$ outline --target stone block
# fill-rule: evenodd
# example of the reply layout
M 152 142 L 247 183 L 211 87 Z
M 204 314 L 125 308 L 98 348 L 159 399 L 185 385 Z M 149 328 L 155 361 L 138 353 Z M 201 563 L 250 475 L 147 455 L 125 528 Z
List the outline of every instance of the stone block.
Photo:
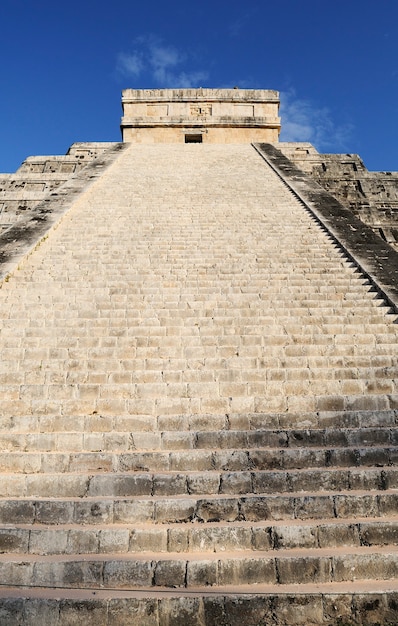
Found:
M 269 584 L 276 584 L 276 572 L 274 558 L 250 559 L 251 558 L 239 559 L 225 558 L 219 561 L 219 574 L 218 585 L 225 585 L 260 584 L 258 583 Z
M 204 618 L 203 605 L 203 599 L 191 597 L 185 597 L 177 598 L 164 598 L 159 604 L 159 626 L 161 624 L 165 626 L 180 626 L 183 624 L 188 624 L 191 626 L 207 626 L 207 623 Z
M 229 472 L 221 474 L 220 489 L 220 493 L 225 494 L 245 494 L 253 492 L 252 479 L 252 474 L 249 472 Z
M 10 559 L 6 562 L 0 562 L 0 575 L 4 585 L 7 586 L 26 586 L 30 585 L 33 578 L 33 563 L 18 561 L 14 558 Z
M 191 451 L 171 452 L 169 457 L 170 461 L 169 469 L 175 471 L 186 471 L 203 472 L 215 469 L 212 452 L 204 451 L 195 451 Z
M 359 529 L 357 524 L 323 524 L 318 527 L 318 539 L 320 548 L 328 547 L 357 546 L 361 545 Z
M 324 622 L 324 615 L 322 597 L 320 594 L 299 594 L 295 595 L 289 594 L 281 594 L 275 597 L 273 609 L 275 615 L 278 615 L 278 620 L 285 626 L 318 626 Z
M 338 394 L 333 396 L 321 396 L 316 399 L 316 403 L 315 407 L 317 411 L 340 411 L 344 410 L 345 406 L 344 398 Z
M 336 515 L 338 518 L 359 517 L 370 517 L 372 516 L 377 517 L 379 514 L 379 506 L 377 497 L 373 495 L 364 495 L 360 494 L 356 495 L 350 494 L 345 495 L 339 494 L 334 498 L 335 504 Z
M 37 529 L 33 528 L 30 532 L 29 547 L 29 552 L 40 555 L 51 554 L 62 554 L 66 552 L 68 541 L 68 531 L 59 529 Z
M 44 562 L 35 564 L 35 577 L 37 577 L 37 583 L 43 583 L 49 586 L 57 585 L 57 581 L 61 581 L 61 586 L 65 587 L 80 588 L 97 588 L 102 585 L 103 564 L 99 561 L 81 560 L 49 563 Z
M 78 530 L 77 528 L 68 530 L 68 537 L 67 546 L 65 550 L 66 554 L 88 554 L 92 553 L 94 554 L 99 552 L 99 535 L 98 531 L 83 528 Z
M 28 553 L 29 543 L 29 532 L 21 529 L 5 528 L 0 528 L 0 553 Z
M 324 612 L 326 623 L 336 624 L 340 623 L 354 626 L 352 620 L 354 617 L 352 602 L 353 598 L 352 594 L 338 593 L 340 594 L 324 594 L 323 598 Z
M 161 444 L 164 449 L 182 450 L 191 449 L 194 447 L 194 434 L 185 432 L 180 433 L 176 432 L 163 432 L 161 435 Z
M 333 498 L 329 496 L 303 496 L 295 498 L 295 517 L 298 519 L 327 519 L 334 518 L 334 505 Z
M 200 521 L 207 522 L 227 521 L 231 522 L 239 519 L 239 512 L 238 501 L 234 499 L 216 498 L 218 499 L 200 500 L 198 501 L 195 513 L 196 518 Z
M 388 448 L 375 448 L 364 448 L 359 451 L 359 464 L 362 466 L 366 466 L 381 467 L 390 465 L 390 452 Z
M 217 585 L 218 581 L 218 561 L 200 560 L 196 560 L 194 561 L 188 561 L 187 566 L 187 587 L 205 587 Z
M 188 493 L 193 494 L 218 494 L 220 487 L 220 474 L 216 473 L 202 473 L 198 474 L 191 474 L 187 475 L 187 485 Z
M 294 499 L 290 497 L 275 496 L 273 497 L 263 497 L 241 498 L 241 510 L 245 520 L 254 522 L 267 520 L 294 519 Z
M 0 626 L 9 626 L 12 624 L 16 626 L 22 626 L 24 617 L 25 601 L 21 598 L 2 598 L 0 601 Z M 45 626 L 50 626 L 49 622 L 44 622 Z M 58 624 L 55 621 L 54 624 Z
M 312 548 L 317 547 L 317 536 L 316 529 L 310 526 L 285 526 L 279 525 L 273 527 L 273 533 L 274 547 L 280 549 L 303 548 Z
M 298 582 L 303 583 L 326 583 L 331 581 L 332 573 L 332 562 L 330 558 L 324 557 L 313 557 L 310 556 L 306 557 L 276 558 L 279 584 L 293 584 Z
M 346 469 L 338 470 L 329 470 L 316 469 L 312 470 L 304 471 L 300 473 L 289 472 L 289 482 L 293 491 L 307 491 L 311 492 L 316 491 L 329 491 L 348 490 L 350 483 L 351 471 Z
M 286 447 L 288 444 L 288 437 L 286 431 L 259 430 L 255 430 L 247 433 L 248 446 L 251 448 L 274 447 Z
M 138 523 L 144 523 L 149 521 L 153 521 L 154 517 L 155 503 L 150 500 L 141 499 L 137 500 L 125 500 L 121 499 L 114 502 L 113 509 L 113 519 L 115 523 L 127 523 L 131 524 Z
M 270 450 L 267 449 L 263 450 L 249 450 L 249 458 L 250 464 L 254 469 L 259 470 L 274 470 L 283 469 L 283 451 L 279 450 Z
M 380 593 L 361 594 L 353 594 L 353 614 L 358 622 L 365 625 L 370 624 L 387 624 L 387 626 L 394 623 L 389 621 L 388 613 L 390 613 L 390 618 L 396 620 L 396 613 L 391 613 L 387 607 L 387 599 L 385 595 Z
M 334 581 L 348 581 L 376 579 L 383 580 L 397 578 L 398 570 L 398 557 L 394 554 L 383 554 L 371 553 L 369 554 L 358 554 L 346 555 L 343 557 L 337 556 L 333 557 Z
M 44 475 L 30 475 L 26 476 L 26 496 L 31 497 L 51 498 L 70 497 L 82 497 L 87 494 L 88 484 L 88 477 L 84 475 L 70 475 L 66 474 L 60 475 L 42 474 Z
M 187 476 L 184 474 L 158 474 L 153 477 L 153 493 L 155 496 L 170 495 L 183 495 L 188 493 Z
M 144 473 L 139 475 L 95 475 L 91 478 L 88 490 L 88 495 L 93 497 L 110 496 L 132 496 L 151 495 L 152 491 L 152 476 Z
M 102 524 L 111 523 L 113 520 L 113 509 L 112 502 L 105 500 L 79 500 L 74 503 L 73 521 L 80 524 Z M 55 510 L 53 516 L 54 523 L 57 523 L 56 518 L 56 503 L 54 504 Z
M 105 528 L 107 529 L 102 529 L 98 532 L 99 548 L 99 553 L 128 553 L 130 538 L 128 529 L 118 528 L 119 529 Z
M 139 626 L 159 626 L 158 604 L 158 600 L 154 598 L 143 598 L 139 599 L 131 598 L 113 598 L 108 601 L 108 617 L 107 626 L 135 626 L 139 624 Z
M 170 462 L 168 453 L 138 452 L 120 455 L 118 461 L 118 468 L 120 472 L 138 471 L 141 472 L 157 471 L 161 472 L 170 470 Z
M 189 532 L 189 546 L 192 551 L 217 553 L 220 552 L 251 550 L 252 534 L 251 528 L 237 526 L 229 527 L 224 525 L 220 527 L 206 527 L 192 528 Z
M 133 560 L 107 560 L 104 565 L 103 570 L 103 582 L 104 586 L 113 589 L 133 589 L 141 587 L 152 587 L 154 565 L 149 561 L 139 561 Z
M 273 530 L 269 525 L 264 527 L 252 527 L 251 531 L 252 537 L 252 549 L 262 551 L 268 550 L 274 547 Z
M 257 471 L 253 473 L 253 492 L 257 494 L 271 494 L 289 491 L 288 482 L 288 476 L 287 472 L 275 472 Z
M 141 552 L 147 551 L 166 552 L 168 549 L 168 543 L 167 530 L 162 528 L 134 528 L 130 532 L 126 529 L 124 532 L 129 533 L 128 546 L 124 548 L 125 543 L 124 538 L 120 544 L 120 551 Z M 103 549 L 102 552 L 112 551 Z M 176 551 L 171 548 L 170 548 L 171 551 Z
M 249 595 L 247 596 L 231 596 L 223 598 L 205 598 L 204 603 L 206 622 L 206 626 L 265 626 L 273 622 L 272 598 L 266 595 Z
M 167 534 L 167 549 L 171 552 L 178 552 L 176 553 L 188 552 L 190 549 L 190 530 L 186 528 L 173 527 L 168 529 Z
M 56 622 L 57 626 L 79 626 L 82 622 L 88 626 L 107 626 L 107 605 L 103 602 L 92 600 L 85 600 L 65 599 L 60 601 L 59 606 L 59 622 Z
M 365 470 L 359 469 L 354 470 L 354 469 L 349 470 L 351 490 L 361 490 L 365 491 L 383 489 L 385 482 L 385 477 L 384 473 L 380 470 L 369 469 Z
M 27 598 L 24 600 L 23 619 L 23 624 L 27 626 L 32 626 L 35 624 L 40 624 L 40 626 L 58 626 L 60 617 L 59 602 L 58 600 L 54 600 L 47 598 L 43 599 Z M 15 623 L 10 620 L 9 624 Z M 0 624 L 2 624 L 1 617 L 0 618 Z M 16 625 L 19 622 L 15 622 Z
M 165 522 L 176 523 L 187 522 L 193 519 L 195 512 L 195 502 L 188 499 L 177 499 L 173 500 L 166 500 L 164 501 L 160 500 L 155 503 L 154 516 L 155 521 L 159 523 L 167 523 Z
M 392 493 L 388 494 L 380 494 L 378 497 L 378 502 L 381 515 L 395 515 L 398 509 L 398 493 Z
M 178 588 L 186 586 L 186 580 L 187 564 L 185 560 L 178 561 L 176 560 L 159 560 L 154 567 L 154 586 Z

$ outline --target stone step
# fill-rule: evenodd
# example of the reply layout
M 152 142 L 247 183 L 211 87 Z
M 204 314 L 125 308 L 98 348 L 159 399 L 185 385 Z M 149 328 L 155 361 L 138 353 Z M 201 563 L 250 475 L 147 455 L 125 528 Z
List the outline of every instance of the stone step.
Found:
M 178 438 L 178 432 L 188 432 L 201 433 L 218 431 L 220 437 L 228 437 L 228 431 L 259 431 L 270 430 L 290 432 L 294 429 L 305 431 L 319 430 L 338 434 L 341 429 L 345 431 L 370 429 L 375 431 L 374 437 L 379 429 L 394 429 L 398 423 L 398 410 L 358 411 L 342 411 L 335 411 L 288 413 L 254 413 L 246 412 L 222 414 L 163 414 L 156 416 L 135 414 L 131 415 L 106 416 L 92 414 L 81 417 L 72 415 L 61 416 L 43 415 L 4 416 L 0 418 L 0 430 L 2 435 L 18 433 L 49 433 L 53 434 L 74 432 L 86 436 L 96 432 L 110 435 L 114 432 L 137 433 L 172 433 Z
M 334 305 L 334 300 L 348 300 L 358 298 L 360 302 L 385 304 L 376 292 L 360 281 L 347 278 L 344 282 L 329 284 L 320 276 L 307 275 L 305 279 L 292 281 L 288 273 L 280 274 L 272 280 L 267 267 L 264 273 L 257 271 L 252 281 L 248 281 L 247 277 L 234 277 L 225 273 L 221 274 L 219 284 L 215 285 L 214 275 L 195 279 L 192 275 L 188 284 L 178 285 L 179 271 L 167 275 L 170 280 L 175 279 L 176 283 L 172 282 L 165 286 L 170 303 L 174 293 L 177 302 L 184 296 L 192 296 L 196 302 L 205 302 L 205 295 L 217 294 L 224 303 L 232 295 L 238 296 L 242 303 L 246 302 L 246 294 L 261 294 L 261 299 L 257 304 L 258 309 L 262 300 L 287 300 L 287 293 L 297 294 L 298 303 L 314 300 L 316 295 L 325 297 L 330 296 Z M 59 320 L 64 314 L 67 319 L 70 313 L 77 309 L 83 302 L 90 303 L 89 295 L 95 296 L 102 310 L 124 310 L 127 316 L 131 315 L 130 311 L 126 312 L 125 303 L 122 298 L 109 300 L 111 286 L 107 284 L 101 288 L 87 284 L 76 276 L 76 280 L 72 288 L 68 282 L 52 281 L 52 294 L 47 297 L 48 303 L 56 303 L 61 300 L 61 294 L 66 289 L 72 294 L 81 295 L 75 304 L 71 302 L 71 312 L 59 310 Z M 135 274 L 122 272 L 125 277 L 133 280 L 133 289 L 129 291 L 133 303 L 139 299 L 133 297 L 139 293 L 148 293 L 148 290 L 157 285 L 152 273 L 141 270 L 139 282 Z M 6 308 L 14 305 L 38 307 L 43 303 L 33 293 L 24 304 L 21 298 L 24 287 L 28 293 L 28 287 L 34 278 L 41 282 L 37 273 L 24 285 L 19 281 L 20 290 L 18 294 L 10 294 L 3 306 Z M 108 266 L 108 272 L 112 268 L 121 268 L 119 264 Z M 81 285 L 83 290 L 82 295 L 77 288 Z M 155 296 L 154 301 L 160 301 L 160 296 Z M 228 288 L 221 289 L 224 281 Z M 331 270 L 329 263 L 324 269 Z
M 45 400 L 68 400 L 101 399 L 114 397 L 117 389 L 119 398 L 138 400 L 148 398 L 158 399 L 162 397 L 201 399 L 205 396 L 216 398 L 242 397 L 257 397 L 275 393 L 278 387 L 281 393 L 300 396 L 308 394 L 317 395 L 339 395 L 344 396 L 366 394 L 398 394 L 398 377 L 395 372 L 383 371 L 373 377 L 368 376 L 361 378 L 357 368 L 346 368 L 341 378 L 335 378 L 335 372 L 324 368 L 301 370 L 297 367 L 292 370 L 286 369 L 278 374 L 275 370 L 264 375 L 263 380 L 245 381 L 245 372 L 241 372 L 241 381 L 228 380 L 230 374 L 226 373 L 224 382 L 217 380 L 217 373 L 214 374 L 215 380 L 200 382 L 168 382 L 163 379 L 157 382 L 92 383 L 72 382 L 72 377 L 63 383 L 53 384 L 10 384 L 0 385 L 0 395 L 5 400 L 34 400 L 38 403 Z
M 26 626 L 68 626 L 83 621 L 86 626 L 166 626 L 181 626 L 182 621 L 192 626 L 258 626 L 263 623 L 275 626 L 328 626 L 342 624 L 349 626 L 392 625 L 396 619 L 397 587 L 396 580 L 386 581 L 375 580 L 371 581 L 351 581 L 348 588 L 346 582 L 318 584 L 315 589 L 312 583 L 301 583 L 299 593 L 296 585 L 283 585 L 283 591 L 279 585 L 256 585 L 255 590 L 246 585 L 235 585 L 232 593 L 229 588 L 202 588 L 190 593 L 180 590 L 146 590 L 145 595 L 140 591 L 113 590 L 111 598 L 108 590 L 60 589 L 25 588 L 22 595 L 19 587 L 0 588 L 0 618 L 4 625 L 19 624 Z
M 158 431 L 88 432 L 53 432 L 23 433 L 16 431 L 9 433 L 0 432 L 0 451 L 5 452 L 20 451 L 29 454 L 36 452 L 61 452 L 65 454 L 95 452 L 111 452 L 121 454 L 127 451 L 137 451 L 138 455 L 145 451 L 165 451 L 211 449 L 229 449 L 280 448 L 361 448 L 369 446 L 381 446 L 392 447 L 398 444 L 398 426 L 385 427 L 381 425 L 379 427 L 328 429 L 270 429 L 246 430 Z
M 333 468 L 319 468 L 282 470 L 278 469 L 262 470 L 234 470 L 234 458 L 232 457 L 228 465 L 232 469 L 223 471 L 204 470 L 199 467 L 189 472 L 183 469 L 191 463 L 186 459 L 181 463 L 182 467 L 173 470 L 156 473 L 140 470 L 120 473 L 107 471 L 105 466 L 100 473 L 95 465 L 86 474 L 77 467 L 75 472 L 53 473 L 49 461 L 47 470 L 42 473 L 11 473 L 3 474 L 0 489 L 0 497 L 20 495 L 26 497 L 49 497 L 118 496 L 214 494 L 244 494 L 287 493 L 293 491 L 304 491 L 373 489 L 396 488 L 398 484 L 398 468 L 386 465 L 381 467 L 366 465 L 361 467 Z
M 0 473 L 44 474 L 53 472 L 69 474 L 87 472 L 101 473 L 142 472 L 170 472 L 172 477 L 174 472 L 234 472 L 251 473 L 250 482 L 258 471 L 271 470 L 279 470 L 366 467 L 390 467 L 398 464 L 398 447 L 375 445 L 369 442 L 367 447 L 360 448 L 355 446 L 325 447 L 293 447 L 289 448 L 269 447 L 240 448 L 236 446 L 229 448 L 215 449 L 214 444 L 203 449 L 182 449 L 146 452 L 130 450 L 111 452 L 49 452 L 11 451 L 0 453 Z M 153 479 L 155 491 L 157 480 L 155 473 Z M 242 477 L 242 481 L 246 483 L 247 479 Z M 189 475 L 185 479 L 189 484 Z
M 231 297 L 228 302 L 222 303 L 216 298 L 209 302 L 209 294 L 202 296 L 207 306 L 200 309 L 195 299 L 187 305 L 182 303 L 164 304 L 162 314 L 140 324 L 138 317 L 126 314 L 125 305 L 115 309 L 101 309 L 100 302 L 95 312 L 89 300 L 87 307 L 71 308 L 66 316 L 49 314 L 46 326 L 55 329 L 65 328 L 70 337 L 80 337 L 79 330 L 91 325 L 95 328 L 100 328 L 99 320 L 107 320 L 110 329 L 117 327 L 125 328 L 131 337 L 136 326 L 138 334 L 143 335 L 153 332 L 157 329 L 166 330 L 181 327 L 189 334 L 196 334 L 198 329 L 203 331 L 215 328 L 222 334 L 235 329 L 229 328 L 232 307 L 241 312 L 241 319 L 234 320 L 237 325 L 256 330 L 261 334 L 261 327 L 274 324 L 276 332 L 281 335 L 283 327 L 282 323 L 276 323 L 278 312 L 285 305 L 279 296 L 273 301 L 264 302 L 261 307 L 249 307 L 247 303 Z M 344 327 L 344 320 L 352 315 L 352 308 L 346 304 L 320 305 L 313 303 L 297 301 L 295 306 L 288 309 L 282 316 L 289 325 L 287 331 L 298 336 L 307 334 L 320 335 L 328 333 L 333 336 L 335 329 L 338 334 L 357 335 L 373 333 L 389 336 L 391 342 L 395 342 L 394 333 L 388 331 L 388 327 L 381 330 L 382 318 L 377 316 L 377 309 L 366 316 L 363 321 L 351 319 L 354 327 L 350 328 L 348 321 Z M 43 325 L 35 326 L 31 321 L 26 325 L 18 324 L 15 319 L 13 324 L 8 324 L 8 328 L 14 327 L 23 336 L 43 336 Z M 23 305 L 20 312 L 12 308 L 7 315 L 26 314 L 33 307 L 26 304 L 26 310 Z M 323 319 L 311 328 L 308 315 Z M 358 306 L 366 306 L 365 302 L 359 302 Z M 330 322 L 326 319 L 328 312 L 331 317 Z M 52 309 L 57 308 L 53 303 L 49 303 Z M 102 336 L 107 335 L 102 327 Z M 163 303 L 158 303 L 157 308 L 161 307 Z M 297 326 L 302 322 L 302 327 Z
M 155 394 L 139 398 L 120 398 L 111 393 L 110 397 L 77 398 L 73 396 L 68 398 L 47 398 L 33 399 L 29 397 L 22 400 L 7 398 L 0 404 L 0 416 L 40 414 L 58 416 L 73 414 L 77 417 L 97 413 L 105 416 L 134 415 L 152 415 L 184 413 L 227 413 L 240 411 L 247 412 L 278 412 L 283 411 L 295 413 L 300 412 L 331 411 L 392 410 L 398 406 L 398 395 L 378 387 L 379 393 L 361 393 L 342 395 L 341 386 L 323 385 L 318 384 L 317 393 L 309 394 L 308 386 L 300 385 L 301 395 L 297 395 L 297 389 L 293 384 L 286 387 L 277 385 L 274 391 L 269 390 L 267 395 L 261 394 L 257 396 L 236 396 L 211 397 L 199 395 L 191 398 L 170 396 L 161 396 Z
M 1 290 L 0 315 L 5 332 L 0 369 L 1 456 L 0 565 L 2 585 L 19 586 L 20 615 L 14 621 L 59 624 L 80 622 L 89 606 L 101 622 L 179 626 L 182 622 L 205 625 L 207 616 L 219 626 L 235 626 L 225 607 L 236 597 L 241 626 L 288 622 L 330 626 L 334 615 L 346 617 L 344 602 L 358 614 L 360 606 L 384 607 L 371 615 L 380 623 L 392 612 L 394 597 L 385 593 L 379 603 L 368 591 L 398 589 L 396 428 L 398 401 L 396 316 L 332 241 L 250 147 L 196 146 L 132 146 L 74 208 Z M 133 616 L 108 610 L 118 594 L 127 594 Z M 58 614 L 34 586 L 46 585 L 47 600 L 58 591 Z M 71 586 L 80 594 L 80 605 L 67 603 Z M 290 604 L 280 604 L 280 588 L 291 594 Z M 9 619 L 0 600 L 0 622 Z M 107 586 L 106 614 L 100 601 Z M 247 618 L 246 595 L 254 598 Z M 329 603 L 319 589 L 334 595 Z M 40 604 L 46 617 L 33 613 Z M 302 590 L 299 604 L 293 588 Z M 346 600 L 335 599 L 339 589 Z
M 333 492 L 307 490 L 306 492 L 272 493 L 235 496 L 227 494 L 222 495 L 192 496 L 154 496 L 148 497 L 116 496 L 89 496 L 84 493 L 74 497 L 55 494 L 46 498 L 43 494 L 38 497 L 12 496 L 0 499 L 0 524 L 44 524 L 48 525 L 71 524 L 97 525 L 102 524 L 148 524 L 158 525 L 174 523 L 181 524 L 185 522 L 205 524 L 213 522 L 250 522 L 308 520 L 340 519 L 373 517 L 388 518 L 397 514 L 398 496 L 395 488 L 381 488 L 375 484 L 369 488 L 348 491 L 340 490 Z M 368 477 L 362 476 L 366 488 L 369 482 Z
M 97 589 L 109 589 L 188 588 L 265 584 L 276 585 L 311 583 L 315 584 L 361 580 L 398 580 L 398 548 L 394 546 L 382 547 L 358 547 L 354 549 L 346 547 L 333 549 L 320 548 L 315 551 L 308 549 L 279 550 L 275 556 L 267 551 L 252 553 L 250 557 L 225 552 L 222 559 L 216 554 L 206 554 L 205 559 L 201 553 L 192 554 L 164 553 L 161 559 L 146 558 L 144 554 L 124 555 L 111 553 L 100 555 L 53 555 L 49 556 L 27 555 L 21 560 L 15 555 L 0 555 L 0 573 L 2 584 L 7 586 L 76 588 Z
M 255 524 L 249 522 L 193 524 L 168 524 L 156 528 L 146 525 L 135 524 L 133 529 L 128 525 L 103 524 L 97 525 L 65 524 L 58 526 L 30 525 L 0 526 L 0 553 L 9 554 L 29 554 L 44 555 L 65 554 L 137 553 L 141 552 L 216 553 L 222 554 L 229 551 L 244 552 L 253 552 L 269 550 L 340 547 L 398 545 L 398 517 L 382 520 L 368 517 L 343 520 L 330 520 L 326 518 L 322 521 L 304 520 L 299 523 L 289 520 L 271 524 L 260 521 Z
M 398 376 L 391 354 L 379 355 L 377 359 L 386 365 L 371 367 L 371 357 L 362 354 L 332 355 L 315 355 L 313 347 L 287 348 L 282 355 L 279 349 L 270 347 L 267 358 L 262 357 L 263 348 L 253 345 L 250 349 L 242 348 L 224 349 L 225 357 L 214 358 L 204 357 L 203 362 L 181 359 L 166 359 L 162 368 L 161 358 L 140 358 L 139 369 L 134 369 L 134 359 L 118 360 L 106 357 L 57 360 L 51 363 L 47 360 L 33 359 L 25 360 L 24 364 L 32 368 L 25 372 L 17 369 L 15 362 L 7 358 L 2 364 L 0 371 L 0 385 L 4 398 L 8 397 L 25 399 L 31 395 L 34 400 L 45 397 L 54 398 L 62 395 L 76 398 L 92 395 L 100 397 L 113 392 L 116 385 L 120 385 L 122 394 L 129 397 L 140 397 L 144 394 L 149 395 L 155 391 L 165 393 L 169 396 L 180 392 L 184 398 L 206 391 L 222 396 L 227 391 L 236 395 L 256 395 L 272 388 L 272 382 L 282 386 L 293 382 L 306 384 L 317 390 L 320 384 L 334 386 L 334 392 L 339 387 L 342 394 L 354 393 L 377 393 L 377 388 L 386 393 L 396 393 Z M 240 360 L 249 361 L 246 368 L 238 367 L 231 352 L 238 350 Z M 225 385 L 239 382 L 241 387 L 229 388 Z M 178 369 L 179 361 L 185 361 L 185 369 Z M 212 371 L 207 370 L 207 361 L 213 362 Z M 154 361 L 159 361 L 156 368 Z

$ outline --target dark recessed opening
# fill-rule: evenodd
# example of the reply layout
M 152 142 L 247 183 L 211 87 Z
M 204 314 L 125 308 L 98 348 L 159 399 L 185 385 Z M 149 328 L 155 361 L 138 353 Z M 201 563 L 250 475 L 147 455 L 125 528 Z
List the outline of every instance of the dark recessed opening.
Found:
M 186 134 L 185 137 L 185 143 L 202 143 L 202 134 Z

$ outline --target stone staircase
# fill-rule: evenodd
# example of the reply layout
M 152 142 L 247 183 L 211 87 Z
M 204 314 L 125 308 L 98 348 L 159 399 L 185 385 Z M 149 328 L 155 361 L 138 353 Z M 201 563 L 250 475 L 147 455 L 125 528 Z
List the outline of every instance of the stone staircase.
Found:
M 60 626 L 76 624 L 162 626 L 252 626 L 394 624 L 398 622 L 397 318 L 336 244 L 250 145 L 131 145 L 78 199 L 49 236 L 4 282 L 0 293 L 2 359 L 0 363 L 0 625 Z

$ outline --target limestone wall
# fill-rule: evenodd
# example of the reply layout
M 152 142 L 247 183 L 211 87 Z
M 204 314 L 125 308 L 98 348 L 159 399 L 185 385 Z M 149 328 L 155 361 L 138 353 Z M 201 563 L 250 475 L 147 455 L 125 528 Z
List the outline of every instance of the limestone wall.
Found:
M 268 90 L 215 89 L 200 89 L 137 90 L 129 89 L 124 91 L 122 96 L 123 116 L 121 123 L 123 141 L 139 143 L 181 143 L 195 141 L 206 143 L 226 143 L 273 142 L 278 141 L 281 120 L 278 116 L 279 102 L 279 92 Z
M 360 157 L 355 154 L 321 154 L 309 143 L 281 143 L 277 146 L 286 156 L 297 164 L 299 168 L 308 173 L 323 187 L 334 196 L 380 236 L 398 250 L 398 172 L 369 172 Z
M 103 142 L 101 143 L 74 143 L 65 156 L 32 156 L 27 158 L 16 172 L 11 174 L 0 174 L 0 233 L 5 231 L 20 220 L 25 218 L 46 196 L 54 192 L 57 188 L 107 149 L 114 144 Z

